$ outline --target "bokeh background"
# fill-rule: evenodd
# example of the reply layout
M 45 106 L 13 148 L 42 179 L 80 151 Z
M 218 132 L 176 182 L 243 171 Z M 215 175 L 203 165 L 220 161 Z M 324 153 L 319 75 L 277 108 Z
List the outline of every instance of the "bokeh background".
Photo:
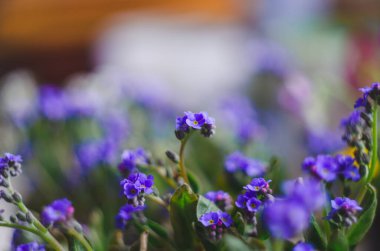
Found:
M 284 165 L 288 179 L 299 175 L 300 163 L 306 155 L 342 151 L 340 120 L 351 112 L 358 88 L 380 80 L 380 2 L 376 0 L 264 0 L 198 0 L 186 1 L 164 0 L 75 0 L 60 1 L 40 0 L 0 1 L 0 108 L 1 112 L 0 133 L 0 150 L 23 153 L 30 170 L 26 170 L 29 176 L 18 179 L 18 186 L 28 197 L 36 211 L 56 196 L 71 192 L 70 188 L 77 180 L 70 178 L 59 184 L 57 191 L 51 192 L 47 176 L 54 176 L 53 182 L 67 176 L 66 166 L 74 167 L 70 172 L 79 175 L 96 164 L 80 159 L 82 155 L 92 156 L 100 145 L 92 146 L 93 135 L 81 140 L 94 148 L 76 146 L 73 157 L 61 141 L 74 142 L 76 133 L 82 136 L 89 131 L 99 134 L 97 126 L 87 120 L 89 112 L 95 119 L 96 123 L 113 132 L 120 130 L 116 136 L 102 132 L 108 140 L 117 138 L 120 143 L 114 153 L 119 154 L 122 148 L 144 146 L 159 157 L 167 149 L 175 149 L 177 143 L 172 136 L 175 116 L 187 110 L 206 110 L 217 119 L 218 130 L 214 141 L 225 146 L 222 153 L 228 153 L 240 147 L 256 157 L 269 161 L 270 156 L 277 156 Z M 47 85 L 65 91 L 65 97 L 86 120 L 79 123 L 82 129 L 77 132 L 78 124 L 62 123 L 61 108 L 66 105 L 59 93 L 54 96 L 53 100 L 44 101 L 44 89 Z M 360 250 L 376 250 L 376 232 L 380 227 L 376 224 Z M 0 229 L 0 250 L 8 250 L 11 232 Z M 40 164 L 61 166 L 61 174 L 42 174 Z M 249 134 L 230 120 L 244 121 L 250 130 Z M 111 155 L 109 165 L 117 165 L 116 157 Z M 39 120 L 36 114 L 42 110 L 45 117 Z M 48 151 L 43 147 L 50 144 L 56 150 Z M 58 133 L 50 129 L 61 125 Z M 35 196 L 45 192 L 52 196 Z M 42 109 L 45 101 L 50 108 Z M 48 126 L 45 119 L 54 122 Z M 205 170 L 204 177 L 212 175 Z

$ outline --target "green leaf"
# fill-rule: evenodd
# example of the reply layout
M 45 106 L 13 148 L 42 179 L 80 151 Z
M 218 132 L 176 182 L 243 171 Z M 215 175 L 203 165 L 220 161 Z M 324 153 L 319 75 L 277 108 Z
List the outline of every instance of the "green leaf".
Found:
M 170 240 L 169 236 L 165 228 L 160 224 L 152 220 L 148 219 L 147 222 L 148 227 L 157 234 L 157 235 L 166 240 Z
M 353 246 L 359 243 L 366 234 L 372 225 L 376 212 L 377 204 L 377 200 L 376 189 L 372 185 L 368 184 L 367 187 L 367 191 L 366 195 L 362 204 L 363 210 L 356 223 L 349 229 L 348 233 L 349 245 Z
M 348 240 L 347 238 L 341 230 L 338 230 L 334 231 L 329 241 L 327 249 L 329 251 L 348 251 L 349 249 Z
M 325 250 L 327 245 L 327 241 L 325 233 L 323 232 L 313 216 L 312 215 L 310 222 L 310 226 L 306 234 L 306 238 L 307 242 L 309 242 L 313 244 L 313 246 L 314 246 L 320 250 Z
M 245 231 L 245 225 L 242 214 L 239 212 L 237 212 L 233 217 L 234 225 L 235 225 L 237 230 L 240 235 L 244 235 Z
M 198 178 L 190 171 L 189 172 L 189 169 L 187 173 L 189 181 L 192 188 L 195 193 L 199 193 L 200 189 L 200 186 L 198 182 Z
M 198 220 L 203 214 L 211 212 L 221 211 L 215 204 L 215 203 L 209 200 L 203 196 L 201 195 L 199 195 L 198 204 L 197 202 L 196 215 Z
M 171 199 L 170 204 L 170 218 L 172 226 L 173 226 L 175 242 L 179 249 L 184 250 L 193 250 L 195 239 L 195 234 L 193 230 L 192 223 L 197 220 L 196 215 L 196 210 L 198 198 L 186 183 L 176 190 Z
M 81 244 L 79 241 L 68 235 L 65 237 L 67 237 L 68 243 L 68 247 L 69 251 L 84 251 L 86 250 Z

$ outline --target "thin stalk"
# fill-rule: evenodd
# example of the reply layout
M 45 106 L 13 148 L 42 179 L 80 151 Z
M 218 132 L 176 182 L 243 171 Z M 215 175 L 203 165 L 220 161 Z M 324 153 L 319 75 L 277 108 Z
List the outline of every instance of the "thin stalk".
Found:
M 163 200 L 159 197 L 152 195 L 148 195 L 145 197 L 149 199 L 153 202 L 154 202 L 159 205 L 167 209 L 168 210 L 169 210 L 169 206 L 166 204 L 164 200 Z
M 377 120 L 377 100 L 375 100 L 375 102 L 372 113 L 373 120 L 372 127 L 372 145 L 371 158 L 369 174 L 369 175 L 367 180 L 369 184 L 372 180 L 376 166 L 377 162 L 377 158 L 378 142 Z
M 25 226 L 17 224 L 5 222 L 0 222 L 0 227 L 5 227 L 9 228 L 18 229 L 22 230 L 27 231 L 34 234 L 38 236 L 47 243 L 48 243 L 50 247 L 54 250 L 59 251 L 64 251 L 64 250 L 60 244 L 49 234 L 51 233 L 45 234 L 47 233 L 41 233 L 38 229 Z
M 67 230 L 67 234 L 71 236 L 80 242 L 80 244 L 84 247 L 86 251 L 93 251 L 92 247 L 91 246 L 88 242 L 84 237 L 84 236 L 75 230 L 76 229 L 71 228 Z
M 184 182 L 190 185 L 190 183 L 187 174 L 186 168 L 184 164 L 184 152 L 186 144 L 191 134 L 191 131 L 181 142 L 181 144 L 179 154 L 179 166 L 180 174 L 184 180 Z
M 148 249 L 148 233 L 149 232 L 145 231 L 141 233 L 140 236 L 140 249 L 138 250 L 143 251 L 147 251 Z
M 48 229 L 44 227 L 36 217 L 30 211 L 23 202 L 22 200 L 18 202 L 15 202 L 15 205 L 25 214 L 29 212 L 31 216 L 32 220 L 32 224 L 37 232 L 38 232 L 40 237 L 46 242 L 55 250 L 64 250 L 60 244 L 51 234 L 48 230 Z M 15 192 L 11 183 L 10 179 L 8 177 L 8 181 L 9 187 L 7 188 L 12 196 Z

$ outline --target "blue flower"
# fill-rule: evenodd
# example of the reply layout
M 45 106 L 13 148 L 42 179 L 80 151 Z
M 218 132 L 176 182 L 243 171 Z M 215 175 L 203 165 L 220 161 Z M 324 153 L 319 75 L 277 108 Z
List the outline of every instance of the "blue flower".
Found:
M 322 184 L 314 179 L 303 179 L 299 179 L 285 182 L 283 188 L 288 200 L 291 200 L 302 205 L 307 211 L 311 213 L 322 208 L 326 202 L 326 195 L 322 186 Z
M 7 178 L 9 174 L 13 177 L 18 175 L 22 173 L 21 165 L 22 161 L 22 159 L 20 155 L 14 155 L 10 153 L 5 153 L 3 157 L 0 157 L 0 181 L 1 181 L 3 177 Z
M 229 210 L 232 206 L 232 200 L 231 196 L 227 193 L 221 190 L 217 191 L 210 191 L 208 192 L 203 196 L 216 204 L 222 211 Z
M 199 219 L 200 222 L 206 227 L 210 226 L 217 225 L 219 221 L 219 216 L 218 212 L 209 212 L 211 213 L 206 213 L 202 215 Z
M 207 137 L 211 137 L 215 132 L 215 122 L 214 118 L 207 116 L 209 115 L 205 112 L 194 113 L 189 111 L 184 113 L 186 114 L 182 117 L 177 117 L 176 122 L 176 127 L 175 134 L 178 139 L 181 140 L 185 137 L 187 133 L 189 133 L 191 128 L 194 130 L 200 130 L 200 132 L 203 136 Z
M 45 207 L 44 207 L 43 211 L 41 215 L 42 221 L 44 225 L 48 226 L 53 224 L 66 222 L 72 218 L 74 213 L 74 208 L 71 203 L 68 199 L 64 198 L 64 199 L 55 200 L 49 205 Z
M 124 191 L 124 195 L 129 199 L 132 199 L 139 196 L 146 195 L 153 193 L 153 189 L 152 189 L 154 182 L 154 178 L 152 175 L 148 175 L 148 176 L 143 173 L 132 173 L 128 178 L 121 181 L 121 185 Z
M 359 168 L 354 164 L 356 160 L 349 156 L 341 155 L 340 154 L 335 157 L 335 158 L 338 165 L 338 170 L 341 175 L 346 179 L 349 180 L 356 181 L 360 180 L 361 176 L 360 177 Z
M 331 200 L 331 206 L 332 210 L 331 210 L 326 218 L 327 219 L 339 225 L 339 224 L 343 224 L 345 226 L 349 226 L 356 222 L 357 220 L 356 216 L 357 212 L 362 210 L 362 209 L 355 200 L 350 199 L 345 197 L 338 197 L 333 200 Z
M 44 86 L 40 88 L 39 97 L 39 109 L 42 115 L 48 119 L 53 120 L 61 120 L 66 119 L 69 114 L 69 105 L 66 94 L 60 89 L 53 86 Z
M 17 245 L 16 251 L 44 251 L 46 250 L 44 245 L 40 245 L 39 243 L 35 242 L 29 242 L 31 243 L 22 244 L 18 246 Z
M 125 150 L 122 154 L 121 159 L 122 157 L 122 162 L 120 163 L 118 167 L 121 172 L 130 172 L 135 170 L 138 166 L 143 165 L 148 165 L 149 163 L 149 156 L 147 152 L 142 148 L 138 148 L 134 150 Z
M 315 251 L 314 247 L 311 244 L 303 242 L 299 242 L 298 244 L 294 246 L 293 251 Z
M 213 240 L 220 240 L 223 234 L 223 232 L 233 224 L 233 220 L 229 214 L 221 211 L 216 211 L 218 212 L 211 212 L 203 214 L 198 220 L 206 229 L 209 238 Z
M 134 213 L 135 214 L 137 212 L 143 211 L 145 207 L 141 206 L 134 207 L 133 205 L 127 204 L 120 208 L 119 212 L 116 217 L 116 226 L 120 229 L 121 229 L 125 228 L 126 224 L 132 219 Z
M 310 215 L 303 205 L 292 200 L 282 199 L 284 200 L 279 199 L 272 203 L 267 206 L 264 210 L 264 220 L 273 236 L 278 238 L 287 239 L 294 237 L 298 235 L 308 227 Z
M 234 172 L 241 171 L 251 177 L 255 177 L 260 176 L 264 174 L 266 169 L 266 164 L 260 161 L 246 157 L 242 153 L 237 151 L 238 152 L 234 152 L 226 157 L 225 164 L 225 169 L 229 172 Z
M 327 155 L 319 155 L 316 159 L 312 157 L 307 157 L 304 161 L 302 165 L 303 170 L 309 173 L 313 176 L 319 179 L 323 180 L 327 182 L 330 182 L 335 180 L 337 176 L 337 172 L 338 166 L 336 162 L 334 157 Z

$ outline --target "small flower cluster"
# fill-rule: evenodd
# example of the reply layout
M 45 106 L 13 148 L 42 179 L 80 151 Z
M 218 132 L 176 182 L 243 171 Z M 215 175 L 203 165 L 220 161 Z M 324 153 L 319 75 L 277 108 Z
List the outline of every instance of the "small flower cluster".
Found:
M 207 116 L 209 115 L 205 112 L 194 113 L 189 111 L 184 113 L 186 114 L 182 117 L 177 117 L 176 122 L 176 128 L 175 133 L 176 137 L 180 140 L 184 139 L 188 133 L 192 130 L 200 130 L 200 132 L 203 136 L 207 137 L 211 137 L 215 132 L 215 122 L 214 118 Z
M 227 211 L 231 209 L 232 207 L 232 200 L 231 196 L 227 193 L 221 190 L 217 191 L 210 191 L 208 192 L 203 196 L 213 202 L 223 211 Z
M 238 152 L 234 152 L 226 157 L 225 164 L 225 168 L 228 172 L 233 173 L 238 171 L 242 171 L 245 174 L 251 177 L 256 177 L 261 176 L 265 173 L 266 169 L 266 164 L 262 162 L 245 156 L 240 152 L 236 151 Z
M 333 200 L 331 200 L 331 205 L 332 209 L 329 213 L 327 217 L 327 219 L 338 226 L 342 225 L 346 227 L 350 226 L 357 221 L 356 215 L 358 211 L 361 211 L 362 209 L 355 200 L 350 199 L 345 197 L 338 197 Z
M 46 250 L 45 246 L 40 244 L 36 242 L 29 242 L 31 243 L 22 244 L 17 246 L 16 251 L 44 251 Z
M 133 214 L 143 210 L 145 206 L 145 200 L 144 196 L 154 193 L 152 188 L 154 183 L 154 177 L 151 175 L 146 175 L 143 173 L 137 172 L 130 174 L 128 178 L 121 181 L 121 186 L 123 189 L 123 193 L 127 199 L 127 204 L 121 208 L 116 218 L 116 225 L 120 228 L 124 228 L 127 223 L 132 217 Z
M 59 199 L 54 201 L 49 205 L 45 207 L 44 208 L 41 214 L 42 223 L 46 226 L 54 226 L 58 224 L 66 223 L 72 219 L 73 217 L 74 212 L 74 208 L 69 200 L 65 198 L 61 199 Z
M 314 251 L 316 250 L 311 244 L 303 242 L 299 242 L 298 244 L 294 246 L 293 251 Z
M 326 182 L 332 182 L 338 178 L 356 181 L 360 180 L 361 177 L 358 168 L 355 164 L 355 160 L 349 156 L 341 155 L 339 154 L 334 157 L 329 155 L 318 155 L 316 158 L 312 157 L 308 157 L 304 160 L 302 165 L 302 169 L 316 178 L 322 180 Z
M 208 236 L 210 240 L 216 241 L 220 240 L 224 233 L 226 229 L 227 229 L 232 225 L 233 221 L 231 217 L 228 213 L 220 211 L 216 211 L 218 212 L 211 212 L 203 214 L 198 220 L 201 222 L 203 226 L 207 228 Z
M 264 210 L 264 220 L 273 236 L 280 238 L 287 239 L 295 237 L 307 228 L 309 224 L 309 220 L 312 213 L 322 208 L 325 203 L 325 194 L 320 183 L 318 181 L 311 179 L 303 181 L 302 179 L 298 179 L 298 180 L 285 184 L 286 197 L 274 200 L 276 201 L 268 205 Z
M 14 155 L 10 153 L 5 153 L 3 157 L 0 157 L 0 186 L 4 186 L 7 187 L 7 182 L 6 180 L 9 176 L 13 177 L 17 176 L 22 173 L 21 164 L 22 160 L 21 156 L 17 155 Z
M 261 207 L 265 202 L 274 200 L 272 194 L 271 196 L 272 191 L 269 186 L 270 180 L 267 181 L 263 178 L 254 178 L 248 185 L 243 187 L 245 191 L 237 197 L 235 204 L 237 207 L 243 210 L 244 215 L 248 222 L 254 223 L 256 213 Z
M 119 171 L 124 174 L 132 172 L 136 170 L 138 166 L 143 165 L 148 165 L 150 162 L 149 154 L 142 148 L 138 148 L 134 150 L 125 150 L 122 154 L 121 158 L 122 160 L 118 167 Z

